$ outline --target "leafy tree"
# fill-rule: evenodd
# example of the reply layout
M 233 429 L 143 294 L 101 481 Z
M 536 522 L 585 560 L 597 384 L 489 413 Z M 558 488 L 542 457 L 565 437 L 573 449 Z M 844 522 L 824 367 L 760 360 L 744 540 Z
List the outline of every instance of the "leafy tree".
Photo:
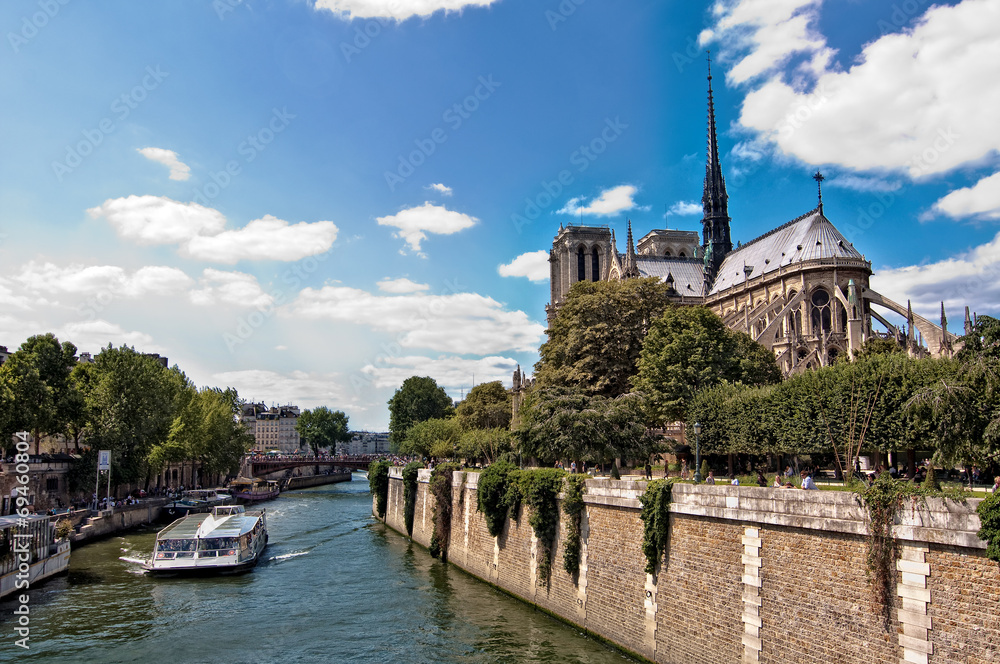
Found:
M 463 432 L 457 446 L 458 455 L 468 460 L 482 460 L 487 465 L 491 464 L 504 454 L 514 451 L 514 437 L 511 431 L 506 428 L 480 429 L 473 428 Z
M 410 427 L 406 437 L 400 446 L 400 451 L 405 454 L 412 454 L 439 458 L 456 456 L 456 449 L 462 434 L 461 426 L 457 419 L 451 418 L 434 418 L 417 423 Z
M 456 410 L 459 419 L 464 429 L 493 429 L 509 427 L 512 415 L 512 399 L 510 393 L 505 389 L 500 381 L 495 381 L 477 385 L 472 388 L 467 396 L 458 406 Z
M 873 336 L 866 341 L 855 355 L 855 359 L 868 358 L 875 355 L 887 355 L 896 353 L 905 354 L 905 349 L 892 338 Z
M 414 376 L 406 379 L 388 402 L 390 417 L 390 442 L 394 449 L 399 449 L 411 426 L 430 419 L 451 417 L 454 412 L 451 400 L 443 388 L 439 387 L 433 378 Z
M 718 316 L 705 307 L 670 307 L 653 323 L 642 347 L 638 374 L 633 380 L 636 390 L 647 395 L 651 420 L 656 423 L 683 421 L 695 395 L 701 390 L 727 380 L 752 385 L 758 385 L 779 382 L 780 374 L 773 356 L 746 335 L 729 330 Z
M 346 442 L 350 440 L 351 436 L 348 425 L 349 418 L 343 411 L 331 411 L 327 406 L 321 406 L 315 409 L 304 411 L 296 421 L 295 428 L 300 435 L 311 447 L 315 455 L 319 455 L 320 449 L 334 449 L 337 442 Z
M 548 340 L 540 347 L 540 358 L 534 372 L 539 387 L 577 387 L 587 393 L 612 397 L 630 392 L 630 381 L 635 374 L 644 339 L 651 324 L 671 307 L 668 286 L 655 278 L 602 282 L 579 281 L 573 285 L 548 332 Z

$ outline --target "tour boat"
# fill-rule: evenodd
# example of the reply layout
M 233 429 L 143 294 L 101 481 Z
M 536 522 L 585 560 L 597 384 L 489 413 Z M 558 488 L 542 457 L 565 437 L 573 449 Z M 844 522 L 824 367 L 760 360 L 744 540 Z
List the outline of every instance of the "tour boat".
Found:
M 273 499 L 279 495 L 280 489 L 277 481 L 269 480 L 263 480 L 255 478 L 238 478 L 229 483 L 229 489 L 235 499 L 251 503 Z
M 223 489 L 198 489 L 184 491 L 181 497 L 163 505 L 157 520 L 164 523 L 169 523 L 179 518 L 198 513 L 208 513 L 215 505 L 225 505 L 233 503 L 233 497 Z
M 242 505 L 213 506 L 211 513 L 192 515 L 179 519 L 158 533 L 151 560 L 143 566 L 147 572 L 159 576 L 168 576 L 186 574 L 232 574 L 247 571 L 256 565 L 267 543 L 268 538 L 265 514 L 263 510 L 259 512 L 247 512 Z
M 42 515 L 31 515 L 24 517 L 12 515 L 0 517 L 0 598 L 19 591 L 24 594 L 39 581 L 68 570 L 70 555 L 70 544 L 67 538 L 57 539 L 55 533 L 55 519 Z

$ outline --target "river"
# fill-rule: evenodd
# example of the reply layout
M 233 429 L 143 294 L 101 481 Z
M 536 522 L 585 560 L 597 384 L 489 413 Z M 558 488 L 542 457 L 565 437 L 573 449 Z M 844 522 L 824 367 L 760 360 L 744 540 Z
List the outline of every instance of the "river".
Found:
M 366 477 L 356 473 L 352 482 L 289 492 L 266 504 L 270 541 L 262 561 L 253 572 L 235 577 L 155 579 L 143 575 L 140 564 L 152 549 L 156 531 L 147 528 L 85 546 L 73 552 L 69 573 L 30 590 L 30 651 L 16 647 L 12 612 L 17 605 L 9 598 L 0 604 L 0 661 L 164 664 L 196 662 L 227 664 L 267 662 L 438 662 L 457 663 L 516 662 L 621 663 L 633 660 L 450 566 L 431 558 L 425 550 L 373 520 Z

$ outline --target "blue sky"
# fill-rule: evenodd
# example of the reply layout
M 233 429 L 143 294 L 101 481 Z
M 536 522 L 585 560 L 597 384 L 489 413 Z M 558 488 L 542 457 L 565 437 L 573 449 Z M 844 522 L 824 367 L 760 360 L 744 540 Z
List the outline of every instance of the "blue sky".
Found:
M 994 315 L 1000 307 L 1000 124 L 999 3 L 987 0 L 942 3 L 832 0 L 736 0 L 714 4 L 628 0 L 192 0 L 181 2 L 10 0 L 0 5 L 0 80 L 7 102 L 0 109 L 0 339 L 11 351 L 30 335 L 50 331 L 92 353 L 112 342 L 166 355 L 201 385 L 233 385 L 248 399 L 343 409 L 355 428 L 385 429 L 386 401 L 407 375 L 432 375 L 457 398 L 475 382 L 509 378 L 517 363 L 530 372 L 544 335 L 544 305 L 550 300 L 545 255 L 561 222 L 609 224 L 623 240 L 627 217 L 640 235 L 662 226 L 700 231 L 699 203 L 705 162 L 706 49 L 713 49 L 715 98 L 735 239 L 746 241 L 816 206 L 814 171 L 823 170 L 825 213 L 874 264 L 874 288 L 934 319 L 944 299 L 953 331 L 961 326 L 963 305 Z

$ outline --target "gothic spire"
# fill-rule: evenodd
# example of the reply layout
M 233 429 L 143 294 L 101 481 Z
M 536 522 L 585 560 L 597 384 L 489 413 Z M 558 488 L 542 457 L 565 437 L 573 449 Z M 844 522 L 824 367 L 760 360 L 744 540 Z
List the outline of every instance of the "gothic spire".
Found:
M 708 247 L 711 242 L 714 249 L 710 267 L 711 275 L 713 279 L 725 255 L 732 251 L 730 232 L 730 218 L 728 214 L 728 197 L 722 172 L 718 145 L 712 85 L 711 60 L 709 51 L 708 64 L 708 139 L 706 169 L 703 191 L 703 247 Z
M 813 178 L 817 183 L 818 189 L 818 209 L 821 215 L 823 213 L 823 209 L 822 192 L 821 183 L 826 179 L 818 169 Z
M 968 305 L 966 305 L 965 310 L 964 333 L 966 336 L 971 335 L 973 330 L 973 326 L 972 321 L 970 315 L 970 309 Z
M 639 272 L 637 266 L 635 249 L 630 219 L 627 221 L 627 242 L 626 257 L 624 269 L 624 276 L 627 278 L 639 277 Z

